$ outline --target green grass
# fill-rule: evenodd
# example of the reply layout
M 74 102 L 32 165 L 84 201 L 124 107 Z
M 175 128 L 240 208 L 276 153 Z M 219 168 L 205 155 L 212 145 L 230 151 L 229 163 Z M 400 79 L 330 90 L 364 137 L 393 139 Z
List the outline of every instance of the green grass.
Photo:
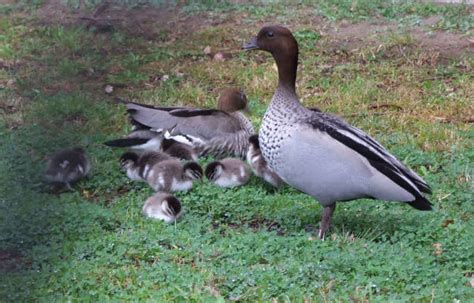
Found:
M 0 101 L 2 120 L 0 133 L 0 302 L 34 301 L 215 301 L 408 302 L 468 302 L 474 295 L 469 283 L 474 271 L 472 170 L 474 157 L 472 126 L 466 121 L 472 116 L 473 60 L 468 56 L 442 61 L 426 60 L 426 52 L 404 31 L 386 34 L 378 46 L 368 45 L 348 53 L 331 50 L 332 37 L 321 35 L 308 21 L 318 13 L 330 19 L 370 20 L 375 14 L 391 20 L 439 14 L 440 20 L 449 20 L 451 10 L 463 9 L 411 2 L 401 5 L 366 0 L 357 2 L 345 1 L 335 8 L 335 1 L 323 1 L 290 8 L 281 16 L 285 3 L 275 3 L 267 7 L 258 3 L 243 8 L 228 2 L 210 1 L 173 8 L 173 15 L 202 14 L 220 25 L 200 27 L 195 33 L 153 24 L 160 39 L 152 40 L 120 29 L 105 33 L 90 31 L 80 24 L 48 25 L 22 12 L 42 8 L 41 0 L 0 7 L 8 15 L 0 21 L 0 54 L 2 58 Z M 223 191 L 205 181 L 190 192 L 177 194 L 186 209 L 180 222 L 170 225 L 142 218 L 141 207 L 152 192 L 145 184 L 131 182 L 120 170 L 117 160 L 121 152 L 105 146 L 101 143 L 129 132 L 124 106 L 116 105 L 103 91 L 103 85 L 113 83 L 116 96 L 152 104 L 210 107 L 215 105 L 218 89 L 231 85 L 243 87 L 249 99 L 254 124 L 259 125 L 277 81 L 272 59 L 264 53 L 241 53 L 233 50 L 259 30 L 253 23 L 274 16 L 288 21 L 301 45 L 298 91 L 305 105 L 318 107 L 343 117 L 372 135 L 431 184 L 434 192 L 430 198 L 437 210 L 427 213 L 416 211 L 405 205 L 364 200 L 338 204 L 329 238 L 324 242 L 313 239 L 322 209 L 312 198 L 287 187 L 276 192 L 253 176 L 248 186 Z M 47 155 L 60 148 L 77 145 L 85 146 L 93 165 L 91 177 L 75 185 L 75 191 L 57 196 L 43 192 L 42 173 Z M 215 50 L 231 50 L 233 59 L 215 63 L 202 53 L 208 44 Z M 99 2 L 85 1 L 87 10 L 92 10 Z M 65 1 L 73 9 L 77 1 Z M 141 7 L 125 2 L 132 10 Z M 162 75 L 170 76 L 165 82 L 159 80 Z

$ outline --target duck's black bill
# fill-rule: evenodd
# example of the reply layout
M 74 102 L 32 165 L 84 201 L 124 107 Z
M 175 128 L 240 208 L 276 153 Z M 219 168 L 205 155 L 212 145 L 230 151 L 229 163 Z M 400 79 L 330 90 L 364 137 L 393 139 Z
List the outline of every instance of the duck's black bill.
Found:
M 255 37 L 253 37 L 249 42 L 245 43 L 242 47 L 243 50 L 252 50 L 259 49 L 259 48 L 257 44 L 257 38 Z

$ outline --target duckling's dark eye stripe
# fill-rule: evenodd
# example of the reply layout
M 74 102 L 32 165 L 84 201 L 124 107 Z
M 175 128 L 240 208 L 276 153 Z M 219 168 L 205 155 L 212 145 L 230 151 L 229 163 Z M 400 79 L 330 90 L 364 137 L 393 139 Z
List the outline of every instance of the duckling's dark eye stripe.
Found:
M 172 211 L 173 215 L 177 215 L 181 210 L 181 205 L 179 201 L 175 198 L 174 197 L 167 200 L 168 202 L 169 207 Z

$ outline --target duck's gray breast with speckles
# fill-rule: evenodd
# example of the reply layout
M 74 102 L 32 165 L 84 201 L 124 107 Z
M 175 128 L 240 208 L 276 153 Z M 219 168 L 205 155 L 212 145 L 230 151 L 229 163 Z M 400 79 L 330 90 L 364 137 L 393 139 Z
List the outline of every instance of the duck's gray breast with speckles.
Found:
M 259 140 L 261 147 L 262 154 L 268 164 L 273 170 L 277 171 L 280 163 L 280 152 L 281 142 L 290 135 L 295 122 L 301 119 L 304 119 L 307 114 L 302 106 L 297 102 L 288 102 L 288 100 L 297 100 L 297 96 L 293 93 L 287 90 L 280 88 L 278 88 L 273 96 L 271 104 L 265 114 L 259 133 Z

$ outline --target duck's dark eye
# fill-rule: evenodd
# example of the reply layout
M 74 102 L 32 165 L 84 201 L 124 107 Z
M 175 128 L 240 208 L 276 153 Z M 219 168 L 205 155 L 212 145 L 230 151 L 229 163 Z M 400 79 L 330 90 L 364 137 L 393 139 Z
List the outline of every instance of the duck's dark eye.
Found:
M 274 37 L 274 33 L 272 31 L 268 31 L 270 32 L 267 32 L 266 36 L 267 34 L 267 37 L 271 38 Z

